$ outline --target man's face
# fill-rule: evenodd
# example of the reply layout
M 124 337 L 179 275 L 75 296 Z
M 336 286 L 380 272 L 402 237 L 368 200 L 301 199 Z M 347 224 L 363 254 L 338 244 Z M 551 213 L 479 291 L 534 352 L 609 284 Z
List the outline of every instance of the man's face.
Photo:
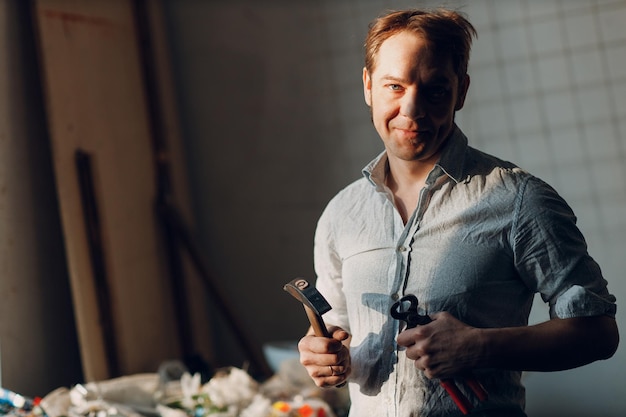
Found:
M 455 111 L 462 109 L 469 82 L 469 76 L 460 82 L 454 70 L 449 56 L 433 54 L 423 37 L 406 30 L 392 36 L 383 42 L 378 52 L 375 67 L 371 74 L 364 68 L 363 75 L 365 101 L 370 106 L 373 123 L 383 141 L 389 157 L 407 161 L 436 162 L 441 146 L 452 130 Z

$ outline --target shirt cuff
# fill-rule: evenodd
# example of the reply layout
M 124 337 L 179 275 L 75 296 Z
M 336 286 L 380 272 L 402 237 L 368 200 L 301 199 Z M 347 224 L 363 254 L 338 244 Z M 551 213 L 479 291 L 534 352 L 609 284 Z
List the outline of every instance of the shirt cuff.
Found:
M 576 285 L 571 287 L 567 291 L 560 295 L 552 309 L 551 316 L 555 316 L 563 319 L 567 318 L 593 316 L 606 315 L 615 317 L 616 311 L 615 296 L 608 294 L 602 296 L 588 290 L 581 286 Z

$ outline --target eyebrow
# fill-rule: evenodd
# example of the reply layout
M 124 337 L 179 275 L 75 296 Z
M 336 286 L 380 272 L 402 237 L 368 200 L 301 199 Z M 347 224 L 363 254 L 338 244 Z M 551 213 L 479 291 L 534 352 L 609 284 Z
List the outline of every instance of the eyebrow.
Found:
M 439 75 L 430 80 L 427 80 L 427 84 L 450 84 L 451 82 L 450 78 L 444 75 Z M 390 74 L 388 74 L 381 76 L 381 80 L 387 81 L 391 81 L 401 83 L 406 83 L 411 82 L 404 78 L 395 76 Z
M 385 75 L 381 77 L 381 79 L 390 81 L 405 82 L 406 82 L 406 79 L 390 75 Z
M 381 81 L 386 82 L 391 82 L 395 83 L 404 84 L 410 83 L 410 81 L 404 78 L 391 75 L 385 75 L 380 78 Z

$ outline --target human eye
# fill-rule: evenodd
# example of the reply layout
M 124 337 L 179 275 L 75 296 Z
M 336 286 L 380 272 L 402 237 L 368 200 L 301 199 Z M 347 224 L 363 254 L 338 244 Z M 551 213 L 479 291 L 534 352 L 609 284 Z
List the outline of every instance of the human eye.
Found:
M 402 91 L 403 88 L 402 87 L 400 84 L 392 83 L 388 83 L 386 87 L 390 90 L 395 92 L 400 91 Z
M 447 96 L 449 89 L 443 86 L 434 86 L 427 89 L 427 95 L 428 99 L 432 102 L 439 102 L 445 99 Z

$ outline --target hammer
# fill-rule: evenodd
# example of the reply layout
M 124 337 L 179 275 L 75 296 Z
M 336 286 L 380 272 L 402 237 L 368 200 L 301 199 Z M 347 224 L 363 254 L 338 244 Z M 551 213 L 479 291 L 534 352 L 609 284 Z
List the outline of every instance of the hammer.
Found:
M 283 289 L 289 293 L 303 304 L 306 313 L 316 336 L 331 337 L 322 318 L 323 314 L 331 310 L 331 307 L 321 293 L 304 278 L 297 278 L 284 285 Z M 347 380 L 335 386 L 338 388 L 345 387 Z
M 306 313 L 316 336 L 331 337 L 322 318 L 323 314 L 331 310 L 331 306 L 316 288 L 303 278 L 297 278 L 284 285 L 283 289 L 289 293 L 303 304 Z

